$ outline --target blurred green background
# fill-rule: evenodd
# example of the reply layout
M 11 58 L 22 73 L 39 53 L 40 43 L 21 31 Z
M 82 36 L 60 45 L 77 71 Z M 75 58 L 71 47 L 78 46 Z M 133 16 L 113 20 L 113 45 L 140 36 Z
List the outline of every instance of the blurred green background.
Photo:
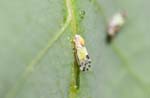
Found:
M 92 60 L 92 72 L 80 73 L 80 89 L 76 98 L 150 98 L 150 44 L 149 40 L 150 38 L 150 11 L 149 13 L 150 5 L 150 0 L 78 0 L 74 0 L 75 2 L 74 6 L 77 19 L 77 23 L 79 28 L 79 33 L 86 39 L 86 45 Z M 57 38 L 57 41 L 53 42 L 52 45 L 38 63 L 32 66 L 28 66 L 32 61 L 47 44 L 49 40 L 53 39 L 64 24 L 64 21 L 67 16 L 67 10 L 65 0 L 0 0 L 0 98 L 69 98 L 69 87 L 71 79 L 71 70 L 74 60 L 72 46 L 70 39 L 73 36 L 70 25 L 61 36 Z M 106 31 L 106 22 L 112 15 L 121 10 L 126 10 L 128 13 L 128 17 L 125 25 L 121 30 L 113 42 L 109 45 L 105 43 Z M 84 19 L 80 19 L 80 11 L 85 11 Z

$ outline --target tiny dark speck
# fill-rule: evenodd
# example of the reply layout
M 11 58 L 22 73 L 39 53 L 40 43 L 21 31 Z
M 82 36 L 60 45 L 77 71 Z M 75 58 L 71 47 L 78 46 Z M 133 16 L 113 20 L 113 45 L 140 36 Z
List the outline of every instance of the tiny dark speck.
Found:
M 89 59 L 89 55 L 86 55 L 86 58 Z
M 85 67 L 84 66 L 83 71 L 85 71 Z
M 91 63 L 91 61 L 88 62 Z

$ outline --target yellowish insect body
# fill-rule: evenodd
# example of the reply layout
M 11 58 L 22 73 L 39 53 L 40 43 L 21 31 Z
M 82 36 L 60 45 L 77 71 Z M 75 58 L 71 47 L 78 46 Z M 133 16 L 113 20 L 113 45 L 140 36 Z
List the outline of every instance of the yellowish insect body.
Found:
M 75 45 L 76 55 L 75 53 L 77 61 L 81 71 L 86 71 L 90 69 L 88 68 L 92 66 L 90 65 L 91 63 L 91 59 L 89 57 L 87 50 L 85 46 L 85 42 L 83 38 L 79 35 L 75 35 L 74 40 L 73 40 Z

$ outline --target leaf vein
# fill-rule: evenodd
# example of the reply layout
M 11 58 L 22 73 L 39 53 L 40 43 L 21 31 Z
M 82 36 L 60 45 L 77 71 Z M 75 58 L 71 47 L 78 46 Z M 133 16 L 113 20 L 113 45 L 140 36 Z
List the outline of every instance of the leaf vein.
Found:
M 35 67 L 42 59 L 46 54 L 48 51 L 51 46 L 52 48 L 52 46 L 61 36 L 65 31 L 69 25 L 71 21 L 70 12 L 68 11 L 69 14 L 66 21 L 62 27 L 58 32 L 52 39 L 47 42 L 49 43 L 45 46 L 46 47 L 42 49 L 37 55 L 27 66 L 21 77 L 16 83 L 8 92 L 9 93 L 7 93 L 5 98 L 15 98 L 17 94 L 22 87 L 22 86 L 30 75 L 31 75 L 31 72 L 32 74 L 34 70 L 33 70 Z

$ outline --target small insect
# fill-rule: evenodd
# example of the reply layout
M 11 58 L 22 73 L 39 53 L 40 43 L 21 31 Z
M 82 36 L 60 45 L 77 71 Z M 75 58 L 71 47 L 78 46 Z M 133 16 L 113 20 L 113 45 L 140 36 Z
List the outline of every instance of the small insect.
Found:
M 127 12 L 125 11 L 121 11 L 123 12 L 116 13 L 109 22 L 108 24 L 107 33 L 107 41 L 111 41 L 116 35 L 122 26 L 124 25 L 126 16 L 127 16 Z
M 79 35 L 75 35 L 74 39 L 73 39 L 75 46 L 75 55 L 76 59 L 81 71 L 88 71 L 91 66 L 90 63 L 91 65 L 91 60 L 89 56 L 86 48 L 85 45 L 84 39 Z
M 83 10 L 81 10 L 79 14 L 80 18 L 83 19 L 84 19 L 86 12 Z

